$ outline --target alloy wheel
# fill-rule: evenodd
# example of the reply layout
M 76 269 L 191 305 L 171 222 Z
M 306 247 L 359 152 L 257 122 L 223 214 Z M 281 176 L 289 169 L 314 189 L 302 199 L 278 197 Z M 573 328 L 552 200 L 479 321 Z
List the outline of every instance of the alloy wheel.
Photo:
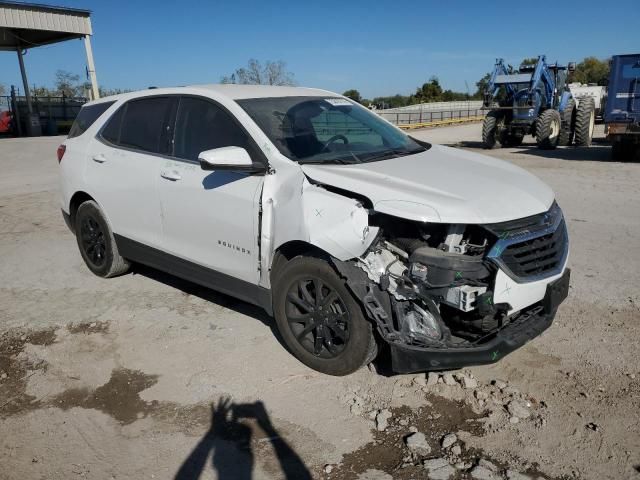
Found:
M 316 356 L 329 359 L 339 356 L 349 341 L 349 326 L 351 318 L 344 302 L 338 293 L 319 278 L 311 277 L 296 281 L 289 289 L 286 299 L 286 316 L 292 332 L 298 343 L 306 350 Z
M 98 222 L 92 216 L 87 216 L 82 220 L 81 227 L 81 239 L 84 252 L 89 260 L 94 266 L 99 267 L 103 265 L 106 260 L 106 242 L 104 233 Z

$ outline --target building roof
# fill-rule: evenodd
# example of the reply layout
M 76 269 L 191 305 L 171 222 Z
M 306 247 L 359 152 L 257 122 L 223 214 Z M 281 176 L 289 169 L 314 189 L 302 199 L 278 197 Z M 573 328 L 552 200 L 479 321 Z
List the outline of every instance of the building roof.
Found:
M 85 10 L 48 5 L 0 0 L 0 50 L 7 50 L 26 49 L 80 37 L 92 34 L 89 10 Z

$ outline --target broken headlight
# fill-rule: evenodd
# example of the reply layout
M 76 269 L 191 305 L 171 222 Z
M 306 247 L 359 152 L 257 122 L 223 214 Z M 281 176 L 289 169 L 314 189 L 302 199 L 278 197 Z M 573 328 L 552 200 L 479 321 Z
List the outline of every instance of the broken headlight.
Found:
M 442 335 L 442 331 L 437 318 L 431 313 L 413 302 L 404 304 L 406 308 L 404 311 L 401 320 L 401 330 L 404 335 L 413 338 L 417 338 L 440 339 Z

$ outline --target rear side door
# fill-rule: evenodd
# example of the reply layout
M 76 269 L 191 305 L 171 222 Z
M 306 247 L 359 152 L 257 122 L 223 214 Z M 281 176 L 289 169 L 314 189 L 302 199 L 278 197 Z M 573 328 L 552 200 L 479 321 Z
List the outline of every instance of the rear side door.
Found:
M 128 101 L 116 111 L 101 130 L 87 152 L 89 157 L 85 175 L 90 194 L 97 200 L 110 222 L 113 230 L 117 235 L 151 246 L 160 246 L 161 224 L 157 186 L 162 157 L 169 147 L 169 138 L 168 122 L 177 103 L 177 97 L 160 96 L 142 98 Z
M 259 264 L 258 247 L 260 197 L 264 176 L 227 171 L 205 171 L 200 168 L 198 156 L 202 151 L 228 146 L 237 146 L 245 148 L 255 161 L 266 161 L 249 135 L 232 114 L 220 105 L 207 98 L 190 96 L 180 97 L 175 120 L 171 159 L 163 160 L 158 183 L 163 231 L 162 250 L 178 257 L 238 279 L 257 284 L 259 277 Z

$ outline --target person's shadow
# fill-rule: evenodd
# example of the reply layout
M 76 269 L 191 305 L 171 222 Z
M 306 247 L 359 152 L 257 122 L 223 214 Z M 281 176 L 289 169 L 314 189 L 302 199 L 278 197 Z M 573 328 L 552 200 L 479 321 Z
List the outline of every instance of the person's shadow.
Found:
M 234 404 L 227 398 L 221 397 L 216 405 L 211 405 L 212 418 L 210 428 L 183 463 L 175 476 L 175 480 L 197 480 L 206 467 L 208 457 L 213 452 L 212 465 L 219 479 L 250 480 L 252 476 L 254 457 L 252 449 L 252 429 L 240 420 L 245 419 L 255 419 L 273 448 L 286 479 L 294 479 L 311 480 L 311 474 L 297 453 L 277 431 L 272 424 L 263 403 L 259 401 L 249 404 Z

